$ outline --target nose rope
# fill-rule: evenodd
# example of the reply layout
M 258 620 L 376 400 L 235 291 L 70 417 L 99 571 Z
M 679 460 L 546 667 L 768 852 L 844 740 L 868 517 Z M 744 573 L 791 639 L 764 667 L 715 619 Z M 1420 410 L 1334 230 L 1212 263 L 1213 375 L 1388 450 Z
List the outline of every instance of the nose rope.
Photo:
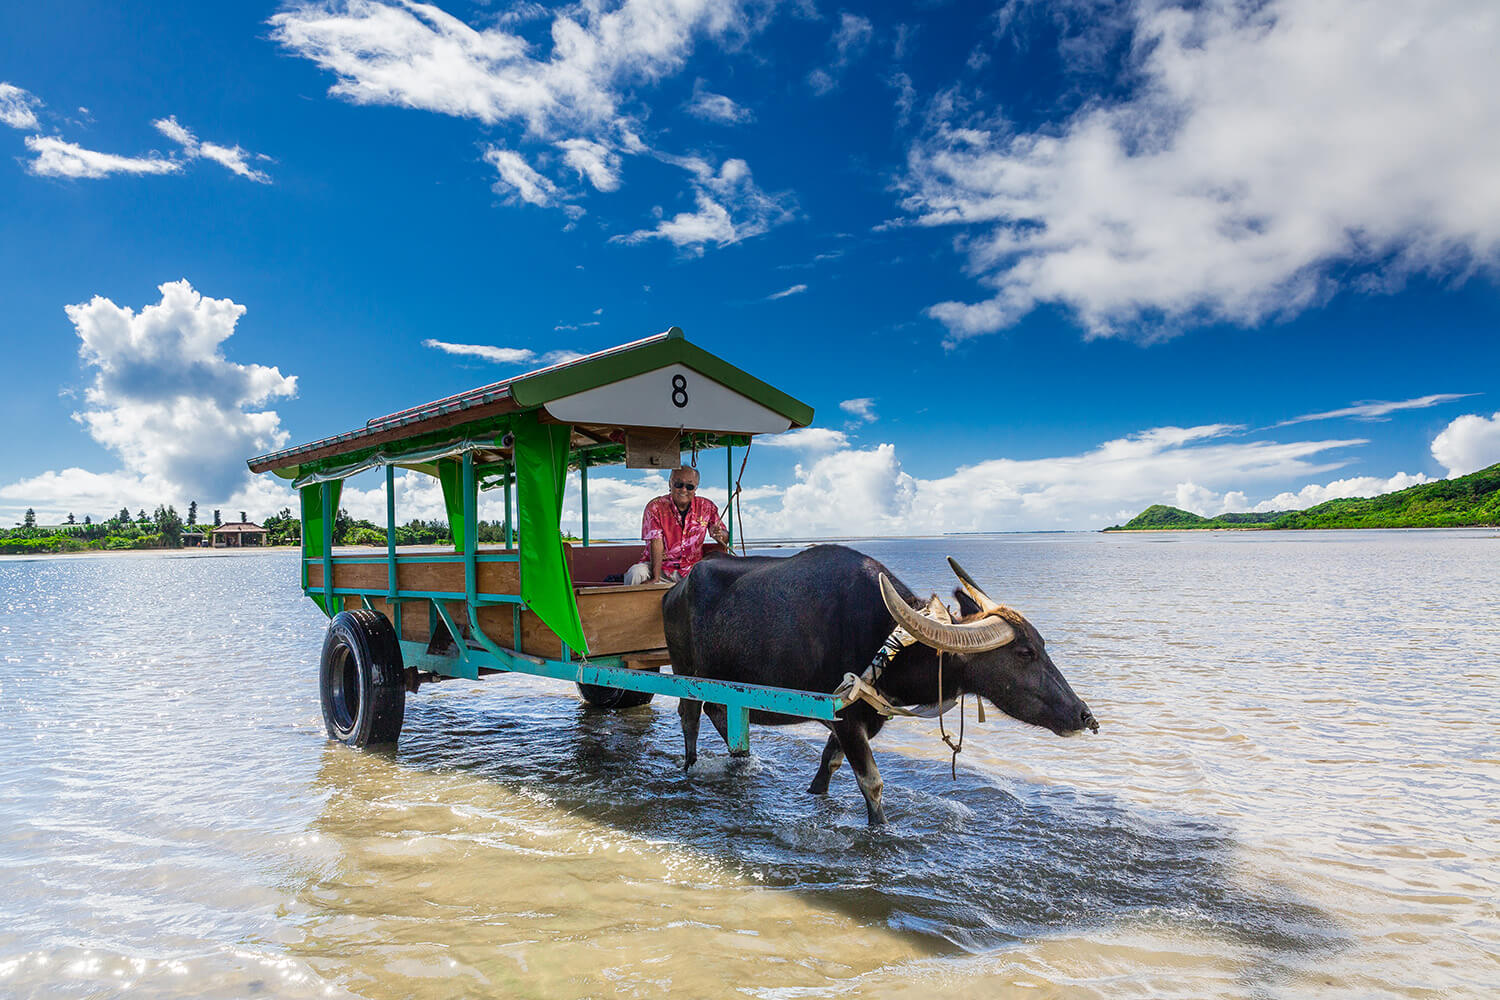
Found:
M 944 723 L 944 713 L 940 712 L 938 716 L 941 738 L 951 751 L 950 769 L 952 780 L 956 780 L 956 760 L 963 746 L 966 715 L 964 711 L 966 696 L 966 692 L 960 694 L 958 703 L 960 724 L 957 743 L 947 734 Z M 939 705 L 943 703 L 943 692 L 942 677 L 944 652 L 939 649 L 938 654 L 937 689 Z

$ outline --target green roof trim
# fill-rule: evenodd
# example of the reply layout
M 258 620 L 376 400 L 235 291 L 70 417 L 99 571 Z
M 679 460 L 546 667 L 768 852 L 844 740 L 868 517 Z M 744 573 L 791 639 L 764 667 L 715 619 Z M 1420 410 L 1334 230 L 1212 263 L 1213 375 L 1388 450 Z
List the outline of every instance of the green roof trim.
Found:
M 511 396 L 524 410 L 540 407 L 549 402 L 678 363 L 695 370 L 788 419 L 795 428 L 809 426 L 815 413 L 809 406 L 687 341 L 681 329 L 673 326 L 663 338 L 616 353 L 516 379 L 510 383 Z
M 251 469 L 294 481 L 310 475 L 324 475 L 381 453 L 400 466 L 400 456 L 466 437 L 486 436 L 505 427 L 516 412 L 536 411 L 550 402 L 676 364 L 692 369 L 787 420 L 794 427 L 807 427 L 814 417 L 814 409 L 687 341 L 681 329 L 673 326 L 667 332 L 622 346 L 373 419 L 362 428 L 247 460 Z M 719 435 L 719 445 L 730 442 Z M 705 438 L 697 446 L 709 445 Z

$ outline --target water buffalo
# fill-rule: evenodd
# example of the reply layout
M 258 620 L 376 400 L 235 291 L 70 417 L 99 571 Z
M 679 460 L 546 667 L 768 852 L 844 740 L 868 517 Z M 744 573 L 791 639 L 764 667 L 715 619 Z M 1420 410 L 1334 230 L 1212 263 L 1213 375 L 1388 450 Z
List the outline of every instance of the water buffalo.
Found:
M 955 590 L 961 617 L 951 622 L 938 601 L 927 609 L 877 561 L 844 546 L 820 545 L 793 556 L 707 559 L 663 599 L 666 638 L 675 674 L 832 693 L 848 674 L 861 675 L 899 623 L 907 643 L 892 656 L 875 685 L 889 702 L 899 705 L 933 704 L 973 692 L 1015 718 L 1065 736 L 1099 726 L 1047 655 L 1041 635 L 1020 613 L 994 602 L 950 559 L 963 587 Z M 846 756 L 863 791 L 870 825 L 883 824 L 882 782 L 868 743 L 887 719 L 862 700 L 843 709 L 838 720 L 824 724 L 832 731 L 808 792 L 824 795 L 832 775 Z M 684 699 L 679 704 L 688 768 L 694 764 L 702 702 Z M 754 711 L 751 720 L 763 724 L 789 724 L 803 719 Z M 722 737 L 727 733 L 724 707 L 710 705 L 706 711 Z M 939 649 L 944 652 L 939 692 Z

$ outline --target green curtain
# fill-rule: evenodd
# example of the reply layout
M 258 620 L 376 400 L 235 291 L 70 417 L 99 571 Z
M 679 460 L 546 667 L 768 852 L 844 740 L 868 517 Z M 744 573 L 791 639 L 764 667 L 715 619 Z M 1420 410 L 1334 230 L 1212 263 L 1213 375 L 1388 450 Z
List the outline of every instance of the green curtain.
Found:
M 540 424 L 534 412 L 512 418 L 517 479 L 520 539 L 521 596 L 531 610 L 575 652 L 588 654 L 561 536 L 560 522 L 571 438 L 571 425 Z
M 439 459 L 436 463 L 436 473 L 441 485 L 448 522 L 453 539 L 456 552 L 464 552 L 464 497 L 462 483 L 462 460 L 451 459 Z
M 325 489 L 331 492 L 330 509 L 336 518 L 343 480 L 334 480 L 329 482 L 302 487 L 299 491 L 302 521 L 302 551 L 303 559 L 301 575 L 304 591 L 307 586 L 307 558 L 320 558 L 325 554 L 323 545 L 324 535 L 322 495 Z M 320 591 L 311 595 L 314 601 L 330 617 L 339 610 L 343 600 L 336 596 L 334 600 L 335 607 L 331 609 L 325 606 L 325 594 Z

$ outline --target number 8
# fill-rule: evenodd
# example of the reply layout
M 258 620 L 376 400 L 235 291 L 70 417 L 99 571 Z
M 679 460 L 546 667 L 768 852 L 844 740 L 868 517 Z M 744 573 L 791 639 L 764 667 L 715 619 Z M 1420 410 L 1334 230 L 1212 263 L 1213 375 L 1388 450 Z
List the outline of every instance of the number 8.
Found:
M 685 408 L 689 401 L 686 378 L 681 374 L 675 374 L 672 378 L 673 391 L 671 396 L 673 405 L 678 408 Z

